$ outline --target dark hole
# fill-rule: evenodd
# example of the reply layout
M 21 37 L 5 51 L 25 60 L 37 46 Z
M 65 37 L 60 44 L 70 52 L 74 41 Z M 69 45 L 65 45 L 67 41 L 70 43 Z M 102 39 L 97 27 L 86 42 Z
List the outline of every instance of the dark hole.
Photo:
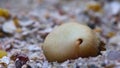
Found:
M 78 39 L 77 42 L 78 46 L 79 45 L 84 41 L 82 39 Z

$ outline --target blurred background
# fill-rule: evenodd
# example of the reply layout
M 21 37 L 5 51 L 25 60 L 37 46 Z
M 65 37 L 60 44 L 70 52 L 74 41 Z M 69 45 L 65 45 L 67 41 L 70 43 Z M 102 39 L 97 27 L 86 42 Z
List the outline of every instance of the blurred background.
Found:
M 120 20 L 120 0 L 0 0 L 0 49 L 2 49 L 9 53 L 8 57 L 14 56 L 14 52 L 22 52 L 28 55 L 29 59 L 34 61 L 27 64 L 33 66 L 33 68 L 36 66 L 37 60 L 40 60 L 41 64 L 38 68 L 43 66 L 43 68 L 50 66 L 56 66 L 56 64 L 62 66 L 65 68 L 64 66 L 70 64 L 71 66 L 73 65 L 69 63 L 74 63 L 73 66 L 80 66 L 83 68 L 87 68 L 82 65 L 86 63 L 86 65 L 84 66 L 90 65 L 92 61 L 97 67 L 90 67 L 93 68 L 101 68 L 106 66 L 102 66 L 102 62 L 109 66 L 110 64 L 114 64 L 115 68 L 120 68 Z M 106 46 L 106 51 L 102 53 L 104 54 L 101 56 L 97 56 L 99 57 L 87 59 L 88 62 L 86 62 L 86 59 L 77 59 L 76 61 L 72 62 L 66 61 L 66 63 L 60 64 L 62 65 L 56 63 L 50 64 L 47 62 L 43 54 L 42 53 L 41 46 L 45 38 L 52 30 L 54 28 L 64 23 L 68 22 L 69 21 L 74 21 L 83 24 L 85 24 L 95 31 L 95 32 L 102 41 L 105 42 Z M 105 67 L 108 68 L 114 68 L 112 67 Z M 10 65 L 9 63 L 8 66 Z

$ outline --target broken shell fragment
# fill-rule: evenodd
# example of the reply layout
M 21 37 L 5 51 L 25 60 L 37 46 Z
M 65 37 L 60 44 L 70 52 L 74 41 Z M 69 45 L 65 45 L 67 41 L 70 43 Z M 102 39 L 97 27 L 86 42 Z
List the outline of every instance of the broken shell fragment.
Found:
M 12 20 L 10 21 L 5 22 L 2 26 L 2 30 L 7 33 L 10 33 L 11 34 L 15 32 L 17 28 L 16 27 L 13 21 Z
M 8 10 L 0 8 L 0 17 L 2 17 L 6 19 L 9 19 L 11 16 L 9 12 L 8 11 Z
M 102 9 L 102 5 L 101 7 L 100 3 L 94 2 L 90 2 L 92 3 L 87 4 L 87 9 L 90 10 L 97 12 L 101 11 Z

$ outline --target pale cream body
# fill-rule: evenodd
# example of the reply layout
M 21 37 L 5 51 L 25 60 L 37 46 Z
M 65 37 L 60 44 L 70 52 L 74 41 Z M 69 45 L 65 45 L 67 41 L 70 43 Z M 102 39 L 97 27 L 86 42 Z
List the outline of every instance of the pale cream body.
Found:
M 98 46 L 98 40 L 95 33 L 87 26 L 86 25 L 82 25 L 78 23 L 66 23 L 64 24 L 63 24 L 60 26 L 54 29 L 46 38 L 42 47 L 43 49 L 43 51 L 45 55 L 49 62 L 50 61 L 56 61 L 60 62 L 70 59 L 74 59 L 80 57 L 84 57 L 95 56 L 97 55 L 99 51 Z

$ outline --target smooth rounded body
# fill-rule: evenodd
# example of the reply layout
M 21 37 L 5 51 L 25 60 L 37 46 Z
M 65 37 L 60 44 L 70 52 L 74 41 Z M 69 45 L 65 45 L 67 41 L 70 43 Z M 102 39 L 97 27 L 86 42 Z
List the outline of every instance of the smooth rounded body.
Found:
M 43 49 L 43 51 L 45 55 L 49 62 L 50 61 L 55 61 L 62 62 L 69 59 L 75 59 L 79 57 L 83 57 L 96 56 L 98 53 L 99 52 L 98 47 L 98 38 L 97 40 L 96 35 L 88 26 L 79 24 L 80 23 L 66 23 L 64 24 L 63 24 L 60 26 L 56 28 L 49 34 L 48 35 L 46 38 L 42 47 Z

